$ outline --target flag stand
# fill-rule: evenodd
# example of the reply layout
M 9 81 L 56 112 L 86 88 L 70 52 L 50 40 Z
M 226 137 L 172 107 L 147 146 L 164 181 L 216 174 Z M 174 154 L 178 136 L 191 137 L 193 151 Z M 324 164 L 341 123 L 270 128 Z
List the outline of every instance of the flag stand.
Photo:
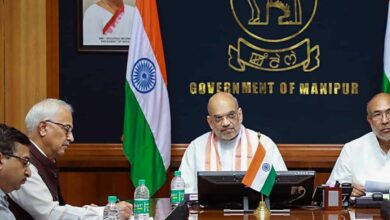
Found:
M 264 196 L 261 192 L 261 201 L 259 202 L 259 206 L 257 208 L 254 212 L 255 217 L 260 220 L 267 219 L 269 219 L 271 215 L 271 213 L 267 207 L 265 202 L 264 200 Z

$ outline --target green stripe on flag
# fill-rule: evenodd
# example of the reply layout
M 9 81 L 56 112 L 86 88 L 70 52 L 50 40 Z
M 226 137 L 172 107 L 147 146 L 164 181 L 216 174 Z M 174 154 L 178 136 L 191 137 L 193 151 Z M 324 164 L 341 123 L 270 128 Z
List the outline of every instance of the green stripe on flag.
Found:
M 145 179 L 148 188 L 151 196 L 163 185 L 166 179 L 166 173 L 160 153 L 155 142 L 153 134 L 141 108 L 136 98 L 127 81 L 126 80 L 125 91 L 125 102 L 124 125 L 124 145 L 123 147 L 125 155 L 131 164 L 131 168 L 130 172 L 132 181 L 135 187 L 138 183 L 138 179 Z
M 382 91 L 388 93 L 390 93 L 390 84 L 389 80 L 384 72 L 382 82 Z
M 268 197 L 270 194 L 274 185 L 277 174 L 273 166 L 271 170 L 272 171 L 270 171 L 266 180 L 260 192 L 264 195 Z

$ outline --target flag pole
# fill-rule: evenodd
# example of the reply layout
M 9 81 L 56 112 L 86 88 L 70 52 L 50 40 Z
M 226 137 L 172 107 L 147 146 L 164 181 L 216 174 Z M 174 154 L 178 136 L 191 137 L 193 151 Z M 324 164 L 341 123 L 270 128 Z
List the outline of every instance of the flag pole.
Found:
M 271 215 L 271 213 L 269 209 L 268 209 L 264 200 L 264 196 L 261 192 L 261 201 L 259 202 L 259 206 L 257 208 L 254 212 L 255 217 L 260 220 L 269 219 Z
M 263 193 L 260 193 L 261 197 L 261 202 L 260 200 L 259 205 L 254 212 L 255 217 L 260 220 L 269 219 L 271 215 L 271 213 L 269 209 L 267 207 L 265 202 Z M 257 133 L 259 142 L 260 144 L 260 141 L 261 133 L 259 132 Z

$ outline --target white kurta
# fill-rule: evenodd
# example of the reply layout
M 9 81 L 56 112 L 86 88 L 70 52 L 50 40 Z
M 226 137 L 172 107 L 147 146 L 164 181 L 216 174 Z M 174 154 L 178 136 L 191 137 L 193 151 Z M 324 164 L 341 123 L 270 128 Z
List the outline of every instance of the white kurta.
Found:
M 10 211 L 9 206 L 9 204 L 6 197 L 6 195 L 0 188 L 0 219 L 3 220 L 15 220 L 15 218 L 14 214 Z
M 124 12 L 123 15 L 119 21 L 115 26 L 112 33 L 108 33 L 103 36 L 103 29 L 108 21 L 110 20 L 113 15 L 110 12 L 96 4 L 93 4 L 85 10 L 83 21 L 83 45 L 129 45 L 131 29 L 132 29 L 132 18 L 134 13 L 135 7 L 131 6 L 125 4 Z
M 179 169 L 186 184 L 185 193 L 198 193 L 197 184 L 197 171 L 205 171 L 205 155 L 206 147 L 210 132 L 208 132 L 197 138 L 190 143 L 185 152 L 182 159 L 181 164 Z M 237 146 L 237 142 L 240 138 L 241 133 L 238 137 L 229 142 L 223 141 L 224 142 L 219 141 L 219 145 L 218 149 L 219 155 L 221 159 L 222 171 L 234 171 L 234 165 L 235 157 L 234 153 Z M 276 171 L 286 171 L 287 168 L 279 151 L 276 145 L 270 138 L 263 134 L 262 133 L 260 140 L 266 151 L 271 153 L 272 161 L 273 165 Z M 255 144 L 252 144 L 253 149 L 252 150 L 254 156 L 258 145 L 258 138 L 256 132 L 248 129 L 250 137 L 250 142 Z M 247 171 L 244 168 L 243 171 Z
M 77 219 L 84 220 L 101 220 L 103 217 L 103 211 L 104 207 L 93 207 L 91 206 L 77 207 L 69 205 L 60 206 L 58 201 L 53 201 L 53 198 L 49 190 L 39 174 L 37 168 L 32 164 L 30 164 L 31 176 L 21 187 L 21 188 L 10 193 L 9 194 L 13 201 L 30 214 L 34 219 L 39 220 L 73 220 Z
M 371 180 L 383 182 L 390 182 L 390 151 L 386 154 L 380 147 L 379 143 L 376 136 L 372 131 L 359 138 L 345 144 L 337 160 L 330 177 L 327 182 L 327 184 L 334 184 L 336 180 L 342 183 L 357 183 L 355 184 L 365 185 L 366 180 Z

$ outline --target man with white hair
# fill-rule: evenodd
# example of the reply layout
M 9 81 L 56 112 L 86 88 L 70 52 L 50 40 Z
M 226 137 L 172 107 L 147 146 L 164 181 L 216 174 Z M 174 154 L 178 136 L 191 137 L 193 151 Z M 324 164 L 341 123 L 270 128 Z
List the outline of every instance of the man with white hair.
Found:
M 11 209 L 15 214 L 18 219 L 66 220 L 83 219 L 102 219 L 104 207 L 97 207 L 91 206 L 77 207 L 65 204 L 59 188 L 59 184 L 58 169 L 56 165 L 56 159 L 64 154 L 65 150 L 74 139 L 72 131 L 73 128 L 72 107 L 64 101 L 56 99 L 46 99 L 33 106 L 27 114 L 25 121 L 29 138 L 32 143 L 30 147 L 31 161 L 31 176 L 20 190 L 15 191 L 10 194 L 12 200 L 10 203 Z M 125 202 L 119 202 L 118 204 L 121 219 L 128 219 L 132 213 L 132 205 Z

